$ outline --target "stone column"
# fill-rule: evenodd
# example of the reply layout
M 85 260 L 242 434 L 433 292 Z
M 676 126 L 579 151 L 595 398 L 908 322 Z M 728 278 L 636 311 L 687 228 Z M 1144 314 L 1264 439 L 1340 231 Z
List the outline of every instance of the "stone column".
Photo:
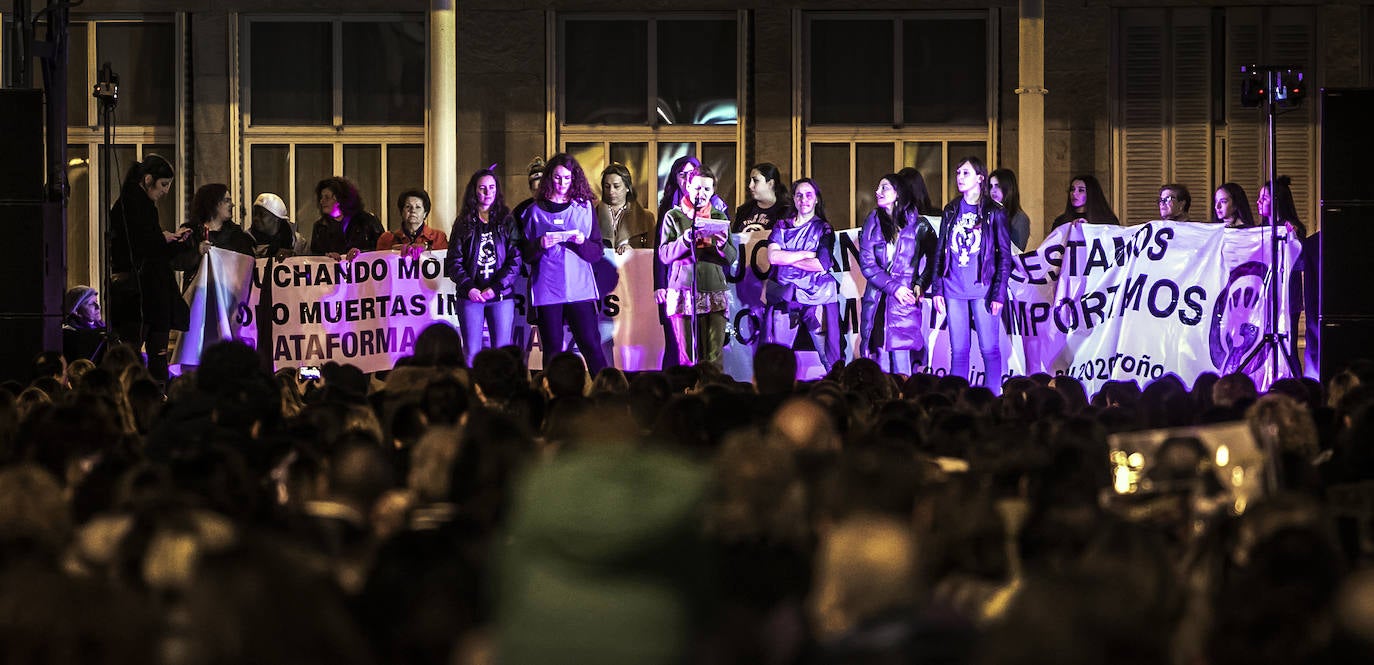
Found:
M 1046 209 L 1044 200 L 1045 134 L 1044 42 L 1044 0 L 1019 0 L 1019 63 L 1018 86 L 1015 91 L 1018 96 L 1018 163 L 1017 174 L 1022 206 L 1033 221 L 1028 247 L 1035 247 L 1043 237 L 1052 218 Z
M 426 187 L 431 196 L 432 206 L 429 223 L 448 234 L 458 211 L 457 140 L 456 21 L 455 0 L 431 0 L 429 22 L 429 73 L 426 153 L 428 166 Z

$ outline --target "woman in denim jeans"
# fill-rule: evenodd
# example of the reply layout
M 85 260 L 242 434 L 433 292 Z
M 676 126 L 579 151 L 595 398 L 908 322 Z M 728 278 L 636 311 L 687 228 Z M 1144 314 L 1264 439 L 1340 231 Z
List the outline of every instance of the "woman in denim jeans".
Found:
M 989 196 L 988 169 L 979 158 L 970 156 L 958 162 L 954 176 L 959 195 L 943 209 L 935 275 L 930 291 L 937 310 L 946 314 L 951 352 L 951 374 L 968 378 L 971 335 L 970 324 L 976 329 L 986 378 L 984 384 L 995 393 L 1000 394 L 1005 362 L 1000 345 L 1001 311 L 1007 299 L 1007 283 L 1012 264 L 1009 226 L 1005 210 Z
M 462 305 L 462 330 L 468 362 L 483 348 L 483 322 L 487 324 L 493 349 L 511 344 L 514 308 L 513 287 L 520 271 L 520 233 L 506 205 L 495 173 L 484 168 L 474 173 L 467 184 L 460 214 L 454 225 L 452 241 L 447 258 L 449 276 L 455 282 Z

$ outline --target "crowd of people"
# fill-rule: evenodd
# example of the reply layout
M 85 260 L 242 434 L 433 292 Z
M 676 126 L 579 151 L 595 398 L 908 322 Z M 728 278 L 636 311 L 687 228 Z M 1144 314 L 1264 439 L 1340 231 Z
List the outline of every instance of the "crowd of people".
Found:
M 1070 376 L 1014 377 L 995 392 L 953 376 L 888 373 L 870 359 L 836 363 L 821 381 L 797 382 L 795 352 L 775 343 L 757 348 L 753 383 L 735 381 L 708 362 L 628 376 L 612 367 L 590 374 L 579 355 L 558 353 L 532 378 L 518 348 L 483 349 L 468 362 L 459 332 L 441 322 L 422 332 L 413 355 L 375 377 L 332 363 L 313 381 L 292 370 L 266 372 L 253 349 L 234 341 L 207 348 L 197 369 L 161 388 L 133 346 L 116 345 L 97 364 L 44 353 L 28 379 L 0 385 L 0 661 L 32 664 L 393 663 L 890 663 L 1227 664 L 1364 663 L 1374 656 L 1373 502 L 1374 367 L 1356 366 L 1328 384 L 1285 378 L 1262 395 L 1246 375 L 1203 375 L 1190 387 L 1170 374 L 1145 386 L 1113 381 L 1091 396 Z M 1240 508 L 1217 473 L 1223 453 L 1190 436 L 1174 436 L 1140 464 L 1140 492 L 1120 494 L 1113 477 L 1113 435 L 1130 431 L 1244 421 L 1275 471 L 1265 496 Z

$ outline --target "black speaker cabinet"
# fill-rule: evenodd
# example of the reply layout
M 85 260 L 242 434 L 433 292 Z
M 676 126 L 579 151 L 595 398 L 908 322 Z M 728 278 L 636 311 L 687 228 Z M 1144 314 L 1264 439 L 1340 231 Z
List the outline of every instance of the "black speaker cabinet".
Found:
M 5 241 L 0 242 L 0 314 L 42 314 L 59 313 L 66 280 L 65 247 L 60 204 L 26 203 L 0 203 L 0 231 Z
M 1371 264 L 1366 250 L 1374 245 L 1374 203 L 1323 204 L 1320 236 L 1321 278 L 1321 300 L 1320 315 L 1323 321 L 1329 318 L 1374 317 L 1374 289 L 1369 288 Z
M 1374 361 L 1374 344 L 1370 344 L 1374 337 L 1374 319 L 1325 319 L 1321 327 L 1320 360 L 1321 380 L 1325 383 L 1342 370 L 1359 360 Z
M 1321 181 L 1320 199 L 1325 202 L 1374 201 L 1374 181 L 1358 166 L 1367 162 L 1374 149 L 1374 133 L 1369 130 L 1370 119 L 1374 117 L 1374 88 L 1324 89 L 1321 95 L 1321 141 L 1320 145 Z
M 44 163 L 43 100 L 41 91 L 28 89 L 0 89 L 0 201 L 42 201 L 44 197 L 45 168 Z
M 46 350 L 62 351 L 61 317 L 50 316 L 0 314 L 0 337 L 5 343 L 0 344 L 0 380 L 16 380 L 28 384 L 33 361 L 39 353 Z
M 0 378 L 24 378 L 33 357 L 41 350 L 61 350 L 61 312 L 66 278 L 65 247 L 60 204 L 24 203 L 0 203 L 0 225 L 5 239 L 0 244 Z

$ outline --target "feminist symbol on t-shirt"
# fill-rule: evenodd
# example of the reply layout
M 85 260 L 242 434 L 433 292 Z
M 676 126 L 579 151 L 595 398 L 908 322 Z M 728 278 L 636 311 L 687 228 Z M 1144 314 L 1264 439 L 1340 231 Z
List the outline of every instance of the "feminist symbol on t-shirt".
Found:
M 481 277 L 485 280 L 489 280 L 494 274 L 497 267 L 494 242 L 489 232 L 482 234 L 478 255 L 477 263 Z
M 977 253 L 981 247 L 981 225 L 977 224 L 979 218 L 975 212 L 965 212 L 956 222 L 951 237 L 951 249 L 956 255 L 959 267 L 967 267 L 972 254 Z

